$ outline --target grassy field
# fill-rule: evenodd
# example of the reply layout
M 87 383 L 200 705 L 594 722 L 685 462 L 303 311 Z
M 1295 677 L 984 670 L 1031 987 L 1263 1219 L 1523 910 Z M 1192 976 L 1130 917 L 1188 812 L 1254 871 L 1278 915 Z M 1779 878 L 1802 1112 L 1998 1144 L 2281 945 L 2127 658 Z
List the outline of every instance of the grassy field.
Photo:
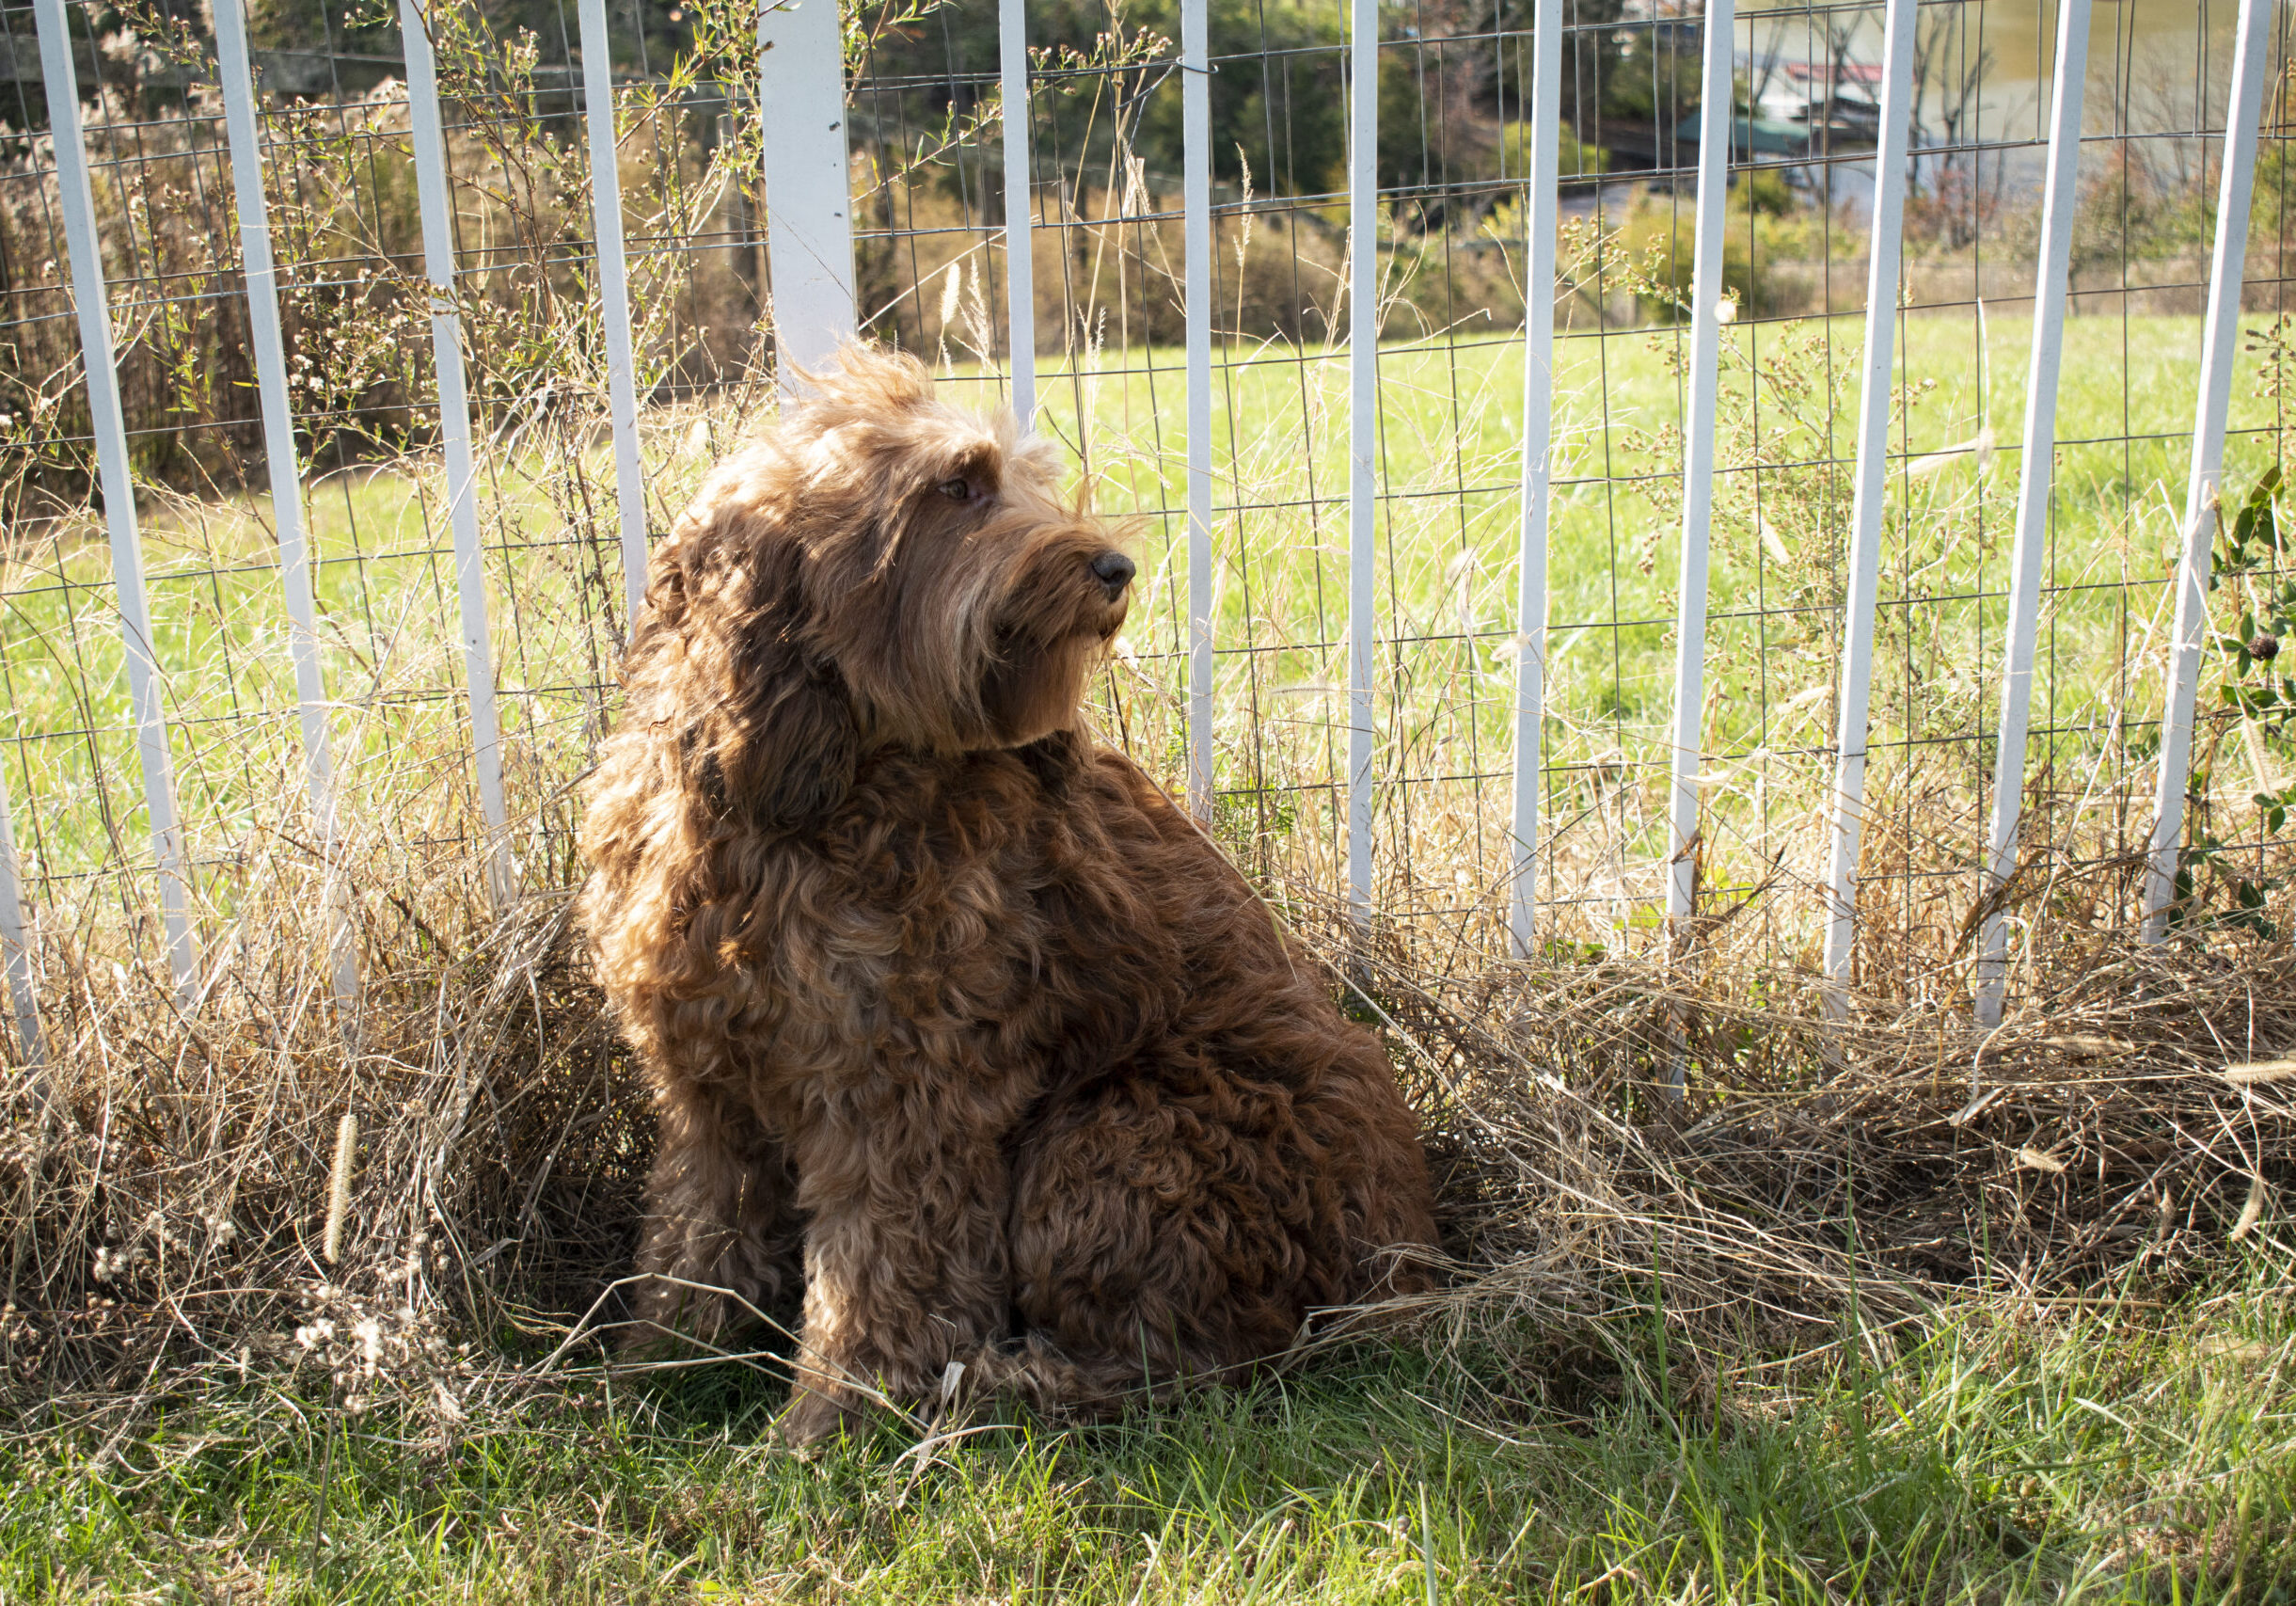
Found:
M 528 1204 L 610 1114 L 565 979 L 497 948 L 477 913 L 438 938 L 427 925 L 384 959 L 407 1035 L 348 1057 L 321 1013 L 314 944 L 246 932 L 233 961 L 234 876 L 282 931 L 308 867 L 292 798 L 295 728 L 274 570 L 247 501 L 174 500 L 149 510 L 159 653 L 179 723 L 177 766 L 223 978 L 206 1015 L 180 1017 L 92 943 L 73 953 L 71 1067 L 91 1114 L 64 1260 L 137 1232 L 216 1274 L 169 1310 L 201 1359 L 152 1394 L 40 1398 L 20 1390 L 0 1424 L 0 1600 L 2296 1602 L 2296 1261 L 2276 1202 L 2194 1289 L 2152 1249 L 2116 1289 L 2065 1301 L 1997 1287 L 1953 1296 L 1927 1322 L 1867 1330 L 1854 1301 L 1792 1352 L 1746 1344 L 1691 1353 L 1655 1308 L 1669 1296 L 1663 1266 L 1604 1304 L 1610 1347 L 1559 1349 L 1550 1334 L 1487 1330 L 1472 1343 L 1366 1346 L 1112 1427 L 1013 1426 L 952 1439 L 925 1454 L 895 1429 L 800 1462 L 769 1436 L 779 1386 L 733 1365 L 640 1377 L 575 1371 L 539 1382 L 516 1371 L 522 1339 L 377 1390 L 382 1404 L 353 1413 L 314 1357 L 245 1364 L 230 1344 L 199 1349 L 244 1295 L 250 1310 L 331 1296 L 297 1255 L 339 1109 L 365 1107 L 373 1189 L 483 1160 Z M 1400 897 L 1473 897 L 1504 806 L 1519 355 L 1512 342 L 1386 351 L 1383 855 Z M 1842 379 L 1855 322 L 1737 331 L 1716 535 L 1710 812 L 1750 860 L 1775 845 L 1805 857 L 1824 739 L 1847 477 Z M 1562 347 L 1563 472 L 1553 566 L 1549 817 L 1582 831 L 1579 867 L 1652 863 L 1647 787 L 1666 710 L 1676 411 L 1669 330 Z M 1304 846 L 1286 869 L 1329 875 L 1329 842 L 1296 801 L 1330 772 L 1343 567 L 1344 364 L 1275 358 L 1236 374 L 1217 457 L 1224 779 Z M 326 479 L 313 494 L 331 683 L 362 891 L 434 915 L 471 830 L 450 563 L 431 476 L 394 470 Z M 2042 695 L 2061 741 L 2128 767 L 2158 693 L 2156 615 L 2182 476 L 2198 326 L 2081 320 L 2069 328 Z M 2001 612 L 2025 326 L 1918 319 L 1912 326 L 1877 719 L 1974 767 Z M 620 585 L 596 445 L 522 441 L 496 461 L 485 501 L 518 847 L 535 886 L 564 885 L 565 782 L 604 715 Z M 91 527 L 9 548 L 1 734 L 21 840 L 37 868 L 64 872 L 142 854 L 101 535 Z M 1103 506 L 1152 514 L 1172 504 L 1179 370 L 1053 379 L 1048 424 L 1102 475 Z M 1110 674 L 1110 719 L 1151 762 L 1171 763 L 1177 731 L 1168 654 L 1183 580 L 1165 523 L 1150 525 L 1132 657 Z M 2018 1145 L 2074 1115 L 2026 1114 L 2044 1080 L 1967 1130 L 1944 1116 L 1976 1062 L 1956 1042 L 1916 1079 L 1971 1164 L 2021 1201 L 2031 1171 Z M 651 421 L 658 518 L 739 433 L 738 408 L 664 410 Z M 1789 1086 L 1750 1024 L 1695 1078 L 1714 1110 L 1789 1104 L 1833 1062 L 1799 1064 Z M 1655 981 L 1627 966 L 1578 976 L 1590 997 L 1556 1051 L 1595 1058 L 1594 1039 L 1637 1010 L 1662 1014 Z M 225 1175 L 276 1273 L 240 1275 L 198 1193 Z M 2274 400 L 2238 384 L 2229 478 L 2245 485 L 2274 445 Z M 362 1196 L 362 1210 L 428 1232 L 421 1194 Z M 2064 1107 L 2148 1080 L 2108 1063 Z M 2261 1054 L 2256 1005 L 2213 1046 Z M 1950 825 L 1971 792 L 1923 798 L 1924 826 Z M 2150 1020 L 2177 996 L 2119 987 Z M 1452 956 L 1470 983 L 1483 959 L 1462 935 Z M 87 1284 L 90 1330 L 116 1308 Z M 1622 905 L 1641 896 L 1623 870 L 1607 883 Z
M 244 490 L 237 239 L 215 210 L 222 152 L 194 123 L 107 99 L 98 142 L 135 139 L 95 180 L 138 451 L 155 639 L 194 866 L 198 976 L 181 990 L 161 961 L 110 561 L 87 507 L 0 529 L 0 786 L 12 808 L 39 995 L 31 1052 L 0 1031 L 0 1600 L 2296 1606 L 2296 859 L 2221 843 L 2289 742 L 2222 715 L 2199 747 L 2192 923 L 2157 946 L 2130 930 L 2201 322 L 2195 317 L 2078 317 L 2066 328 L 2034 736 L 2019 869 L 1994 906 L 1973 872 L 1991 758 L 2031 321 L 1934 308 L 1904 316 L 1858 949 L 1839 991 L 1820 980 L 1813 941 L 1850 518 L 1858 317 L 1732 324 L 1724 339 L 1694 919 L 1661 920 L 1673 663 L 1684 331 L 1575 329 L 1558 347 L 1537 952 L 1518 957 L 1495 922 L 1510 867 L 1523 356 L 1505 279 L 1520 219 L 1495 213 L 1469 252 L 1449 217 L 1393 215 L 1392 277 L 1421 276 L 1389 326 L 1426 329 L 1429 307 L 1482 306 L 1455 329 L 1380 350 L 1375 919 L 1335 909 L 1348 644 L 1348 353 L 1226 351 L 1211 442 L 1219 786 L 1213 824 L 1354 1013 L 1377 1023 L 1438 1178 L 1459 1274 L 1426 1326 L 1107 1424 L 965 1423 L 922 1442 L 912 1423 L 799 1458 L 771 1431 L 786 1397 L 767 1359 L 610 1370 L 569 1342 L 573 1315 L 628 1266 L 655 1117 L 564 915 L 576 862 L 572 787 L 612 713 L 613 664 L 627 625 L 575 131 L 533 41 L 440 33 L 471 393 L 486 398 L 478 509 L 512 840 L 525 897 L 483 889 L 454 559 L 437 460 L 425 451 L 309 485 L 328 715 L 342 808 L 324 843 L 305 803 L 296 699 L 267 499 Z M 689 5 L 617 121 L 653 530 L 767 412 L 754 16 Z M 390 94 L 277 110 L 269 154 L 296 395 L 316 439 L 422 432 L 428 286 Z M 1184 728 L 1186 378 L 1180 352 L 1124 340 L 1066 372 L 1048 364 L 1042 421 L 1108 512 L 1138 517 L 1142 577 L 1095 713 L 1148 768 L 1180 778 Z M 1097 129 L 1049 170 L 1042 327 L 1172 332 L 1179 229 L 1139 165 L 1122 9 L 1090 54 L 1044 63 Z M 984 126 L 948 78 L 949 122 L 879 100 L 857 258 L 863 305 L 979 350 L 996 343 L 983 277 L 1003 246 L 958 157 Z M 54 454 L 80 415 L 40 155 L 3 173 L 19 369 L 0 373 L 0 497 L 80 482 Z M 1681 259 L 1681 198 L 1616 191 L 1561 235 L 1567 274 L 1612 308 L 1657 308 Z M 1301 327 L 1303 296 L 1336 291 L 1338 235 L 1243 208 L 1215 247 L 1234 246 L 1237 327 Z M 2116 238 L 2124 265 L 2188 278 L 2189 196 L 2132 185 L 2133 160 L 2083 198 L 2080 251 Z M 1771 215 L 1754 183 L 1726 253 L 1823 290 L 1854 271 L 1847 217 Z M 2233 385 L 2229 488 L 2284 459 L 2287 327 L 2256 317 Z M 2017 932 L 1998 1029 L 1971 1028 L 1971 937 L 1989 906 Z M 1972 283 L 2031 248 L 2025 217 L 1992 217 L 1950 270 L 1906 284 Z M 994 393 L 975 365 L 944 364 L 953 394 Z
M 1462 341 L 1383 352 L 1381 857 L 1404 885 L 1426 864 L 1499 864 L 1510 758 L 1521 355 L 1516 340 Z M 1562 341 L 1557 379 L 1560 453 L 1551 554 L 1546 817 L 1564 832 L 1548 867 L 1550 897 L 1642 879 L 1664 847 L 1654 803 L 1671 699 L 1679 404 L 1677 333 L 1647 330 Z M 1726 369 L 1707 684 L 1710 805 L 1749 864 L 1798 838 L 1824 775 L 1850 498 L 1851 390 L 1861 319 L 1737 327 Z M 1297 830 L 1337 776 L 1344 676 L 1346 364 L 1329 354 L 1268 351 L 1229 372 L 1217 413 L 1221 785 L 1256 804 L 1251 829 L 1322 842 L 1329 829 Z M 2160 693 L 2160 632 L 2197 363 L 2196 318 L 2083 319 L 2068 325 L 2035 768 L 2065 748 L 2094 760 L 2118 727 L 2152 718 Z M 1956 785 L 1974 788 L 2000 649 L 2029 323 L 1931 316 L 1907 322 L 1897 443 L 1914 464 L 1893 480 L 1875 741 L 1959 766 Z M 328 477 L 310 495 L 336 741 L 358 792 L 424 801 L 416 835 L 447 840 L 470 830 L 451 558 L 432 475 L 388 471 Z M 254 503 L 171 499 L 146 514 L 159 657 L 167 676 L 180 790 L 195 850 L 227 860 L 294 768 L 292 681 L 269 540 Z M 533 819 L 584 761 L 622 626 L 607 454 L 533 431 L 494 453 L 483 496 L 514 815 Z M 92 524 L 9 549 L 0 641 L 21 834 L 35 866 L 70 874 L 140 840 L 106 549 Z M 1173 352 L 1045 377 L 1046 427 L 1091 468 L 1107 511 L 1148 514 L 1140 596 L 1107 721 L 1152 765 L 1180 769 L 1180 598 L 1184 593 L 1182 374 Z M 746 424 L 739 408 L 664 409 L 648 426 L 657 529 Z M 2238 383 L 2227 480 L 2244 485 L 2275 449 L 2278 400 Z
M 2163 1306 L 2134 1295 L 2048 1307 L 1974 1296 L 1921 1333 L 1821 1332 L 1790 1368 L 1731 1365 L 1623 1332 L 1632 1366 L 1483 1349 L 1432 1359 L 1415 1348 L 1361 1347 L 1259 1388 L 1082 1431 L 1028 1425 L 964 1437 L 922 1455 L 895 1428 L 808 1463 L 775 1447 L 768 1431 L 779 1387 L 734 1366 L 664 1382 L 578 1378 L 515 1406 L 473 1397 L 459 1419 L 387 1408 L 347 1419 L 318 1396 L 223 1385 L 116 1438 L 103 1421 L 55 1426 L 35 1411 L 0 1448 L 0 1596 L 18 1600 L 1112 1602 L 1968 1602 L 2285 1603 L 2296 1598 L 2296 1295 L 2285 1248 L 2230 1265 L 2216 1287 Z

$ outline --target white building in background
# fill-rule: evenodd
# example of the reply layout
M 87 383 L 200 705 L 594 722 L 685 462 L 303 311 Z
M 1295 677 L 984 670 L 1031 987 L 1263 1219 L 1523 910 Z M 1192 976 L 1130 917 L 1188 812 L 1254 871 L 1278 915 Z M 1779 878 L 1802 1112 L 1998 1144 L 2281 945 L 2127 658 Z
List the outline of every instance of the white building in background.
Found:
M 1810 128 L 1813 149 L 1822 143 L 1821 130 L 1852 143 L 1873 143 L 1879 130 L 1880 65 L 1850 61 L 1842 63 L 1749 60 L 1745 65 L 1756 92 L 1756 116 Z

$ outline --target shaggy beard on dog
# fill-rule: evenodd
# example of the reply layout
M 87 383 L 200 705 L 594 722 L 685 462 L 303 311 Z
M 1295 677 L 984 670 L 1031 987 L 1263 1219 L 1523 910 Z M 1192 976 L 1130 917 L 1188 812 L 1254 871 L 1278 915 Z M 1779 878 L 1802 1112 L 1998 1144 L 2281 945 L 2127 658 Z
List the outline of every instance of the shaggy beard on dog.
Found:
M 1109 530 L 1059 492 L 1048 445 L 935 402 L 929 374 L 909 358 L 853 352 L 769 433 L 723 464 L 656 553 L 623 674 L 627 707 L 587 787 L 582 920 L 611 1004 L 653 1086 L 660 1134 L 641 1238 L 636 1333 L 709 1336 L 803 1288 L 799 1386 L 782 1426 L 800 1444 L 838 1431 L 872 1388 L 898 1400 L 927 1397 L 958 1361 L 968 1391 L 1013 1391 L 1046 1409 L 1098 1415 L 1132 1391 L 1234 1377 L 1282 1354 L 1315 1311 L 1425 1288 L 1434 1228 L 1417 1129 L 1375 1040 L 1342 1018 L 1312 963 L 1288 945 L 1243 879 L 1128 758 L 1095 745 L 1078 709 L 1085 684 L 1124 619 L 1133 568 Z

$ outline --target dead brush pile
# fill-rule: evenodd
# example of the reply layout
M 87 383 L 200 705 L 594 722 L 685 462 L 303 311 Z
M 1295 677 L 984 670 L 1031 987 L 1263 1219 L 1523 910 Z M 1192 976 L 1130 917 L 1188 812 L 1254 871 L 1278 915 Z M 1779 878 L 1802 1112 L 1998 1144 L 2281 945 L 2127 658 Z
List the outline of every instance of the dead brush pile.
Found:
M 1911 1317 L 1957 1286 L 2045 1299 L 2141 1274 L 2170 1282 L 2237 1238 L 2287 1235 L 2276 1201 L 2296 1182 L 2296 1062 L 2272 1057 L 2296 1041 L 2296 956 L 2284 942 L 2184 942 L 2148 950 L 2119 930 L 2059 944 L 1999 1030 L 1980 1035 L 1948 1009 L 1829 1017 L 1813 979 L 1716 949 L 1690 962 L 1505 963 L 1422 932 L 1362 938 L 1336 915 L 1303 925 L 1390 1045 L 1429 1127 L 1458 1276 L 1425 1313 L 1434 1333 L 1613 1353 L 1655 1312 L 1699 1352 L 1786 1354 L 1830 1335 L 1853 1305 L 1873 1320 Z M 94 1399 L 149 1398 L 170 1381 L 281 1367 L 325 1375 L 354 1404 L 394 1389 L 451 1413 L 468 1389 L 505 1386 L 626 1266 L 651 1134 L 639 1085 L 579 959 L 565 893 L 532 897 L 494 919 L 450 866 L 364 902 L 362 1002 L 347 1018 L 329 996 L 319 904 L 283 853 L 239 939 L 192 1009 L 88 940 L 49 1010 L 50 1063 L 8 1072 L 1 1175 L 8 1248 L 4 1360 L 18 1404 L 65 1391 Z
M 1885 1323 L 1917 1316 L 1957 1289 L 2039 1303 L 2139 1281 L 2166 1293 L 2216 1266 L 2227 1244 L 2288 1236 L 2275 1203 L 2296 1181 L 2296 1058 L 2274 1055 L 2296 1041 L 2296 957 L 2285 943 L 2141 945 L 2124 930 L 2056 946 L 1996 1030 L 1972 1028 L 1966 1007 L 1835 1012 L 1815 978 L 1742 955 L 1707 957 L 1693 976 L 1631 961 L 1549 967 L 1473 963 L 1439 969 L 1404 944 L 1348 945 L 1343 958 L 1395 1040 L 1427 1121 L 1461 1275 L 1431 1312 L 1452 1336 L 1518 1324 L 1571 1347 L 1591 1342 L 1621 1360 L 1616 1335 L 1658 1315 L 1695 1351 L 1784 1355 L 1837 1336 L 1848 1312 Z
M 450 1359 L 446 1339 L 499 1341 L 587 1301 L 628 1255 L 651 1142 L 650 1117 L 567 930 L 568 897 L 532 898 L 493 921 L 460 882 L 381 897 L 368 928 L 359 1007 L 345 1016 L 331 996 L 318 910 L 284 903 L 274 937 L 242 949 L 186 1010 L 159 970 L 81 964 L 49 1010 L 50 1063 L 10 1073 L 6 1111 L 9 1250 L 4 1353 L 15 1384 L 104 1392 L 144 1386 L 174 1369 L 323 1361 L 353 1397 L 405 1361 L 426 1375 Z

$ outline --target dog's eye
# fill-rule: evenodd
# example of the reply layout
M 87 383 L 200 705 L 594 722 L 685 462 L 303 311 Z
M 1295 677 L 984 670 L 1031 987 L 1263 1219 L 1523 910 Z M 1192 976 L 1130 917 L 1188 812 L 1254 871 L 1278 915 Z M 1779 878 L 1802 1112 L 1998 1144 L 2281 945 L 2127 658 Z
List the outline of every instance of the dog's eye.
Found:
M 969 481 L 961 476 L 942 482 L 936 487 L 940 494 L 955 501 L 963 502 L 972 500 L 973 489 Z

